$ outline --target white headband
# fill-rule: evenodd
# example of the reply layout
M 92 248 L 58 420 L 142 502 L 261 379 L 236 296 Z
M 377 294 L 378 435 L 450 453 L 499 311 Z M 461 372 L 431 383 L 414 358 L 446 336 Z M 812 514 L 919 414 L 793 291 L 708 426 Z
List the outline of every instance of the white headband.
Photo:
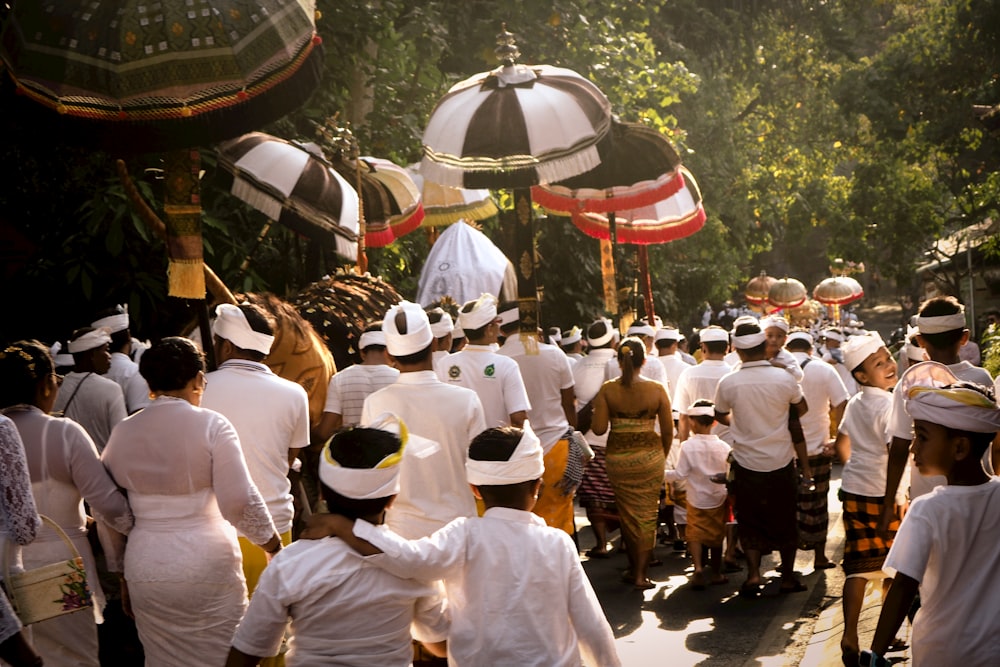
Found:
M 213 334 L 231 342 L 235 346 L 241 349 L 257 351 L 265 355 L 269 354 L 275 337 L 252 329 L 241 309 L 233 304 L 224 303 L 218 305 L 216 309 L 216 318 L 212 327 Z
M 847 369 L 852 371 L 862 364 L 867 358 L 886 345 L 878 332 L 872 332 L 867 334 L 853 336 L 848 339 L 841 348 L 844 356 L 844 363 Z
M 386 338 L 384 332 L 380 331 L 369 331 L 367 332 L 363 332 L 359 338 L 358 346 L 358 350 L 363 350 L 370 346 L 376 345 L 381 346 L 386 346 Z
M 88 332 L 68 342 L 68 351 L 72 354 L 83 352 L 100 347 L 111 342 L 111 338 L 109 329 L 102 327 Z
M 561 341 L 561 346 L 566 346 L 574 344 L 582 339 L 582 331 L 579 327 L 575 326 L 564 334 Z
M 844 341 L 844 338 L 840 331 L 829 329 L 822 333 L 822 336 L 827 339 L 842 342 Z
M 688 408 L 686 414 L 689 416 L 708 416 L 714 418 L 715 414 L 714 406 L 692 406 Z
M 466 459 L 466 473 L 468 482 L 476 486 L 491 485 L 506 485 L 529 481 L 541 478 L 544 472 L 543 451 L 539 440 L 532 430 L 527 419 L 523 426 L 523 435 L 508 461 L 482 461 Z
M 466 304 L 459 313 L 458 318 L 459 325 L 465 330 L 474 330 L 479 329 L 489 324 L 497 318 L 497 301 L 496 297 L 488 293 L 483 293 L 474 303 L 471 310 L 464 312 Z
M 557 328 L 552 328 L 555 330 L 550 330 L 546 335 L 551 344 L 558 345 L 562 342 L 562 336 L 561 331 Z
M 790 328 L 788 322 L 782 317 L 771 316 L 761 320 L 760 325 L 762 330 L 772 327 L 780 328 L 786 333 L 788 333 Z
M 125 330 L 129 327 L 129 317 L 127 312 L 122 312 L 99 319 L 91 323 L 91 326 L 95 328 L 108 328 L 110 333 L 114 333 Z
M 519 321 L 519 308 L 515 307 L 498 313 L 501 327 Z
M 596 338 L 592 338 L 588 336 L 588 342 L 591 346 L 598 347 L 602 346 L 610 342 L 613 338 L 616 331 L 610 320 L 605 319 L 603 320 L 598 320 L 605 323 L 606 327 L 606 331 L 604 335 Z
M 388 352 L 395 357 L 411 355 L 426 349 L 434 339 L 433 333 L 426 312 L 417 304 L 406 301 L 402 301 L 389 309 L 383 321 L 382 329 L 385 335 Z M 405 333 L 399 332 L 396 325 L 396 315 L 401 312 L 405 315 Z
M 430 323 L 432 333 L 435 338 L 441 338 L 446 336 L 452 334 L 455 326 L 454 322 L 450 314 L 440 309 L 434 309 L 428 312 L 436 312 L 440 310 L 441 314 L 440 319 L 436 322 Z
M 700 330 L 699 335 L 699 341 L 703 343 L 712 342 L 729 342 L 729 333 L 721 328 L 714 328 L 710 327 Z
M 964 312 L 964 307 L 959 312 L 951 315 L 927 317 L 918 315 L 916 319 L 917 323 L 917 328 L 920 334 L 934 334 L 966 328 L 966 322 Z
M 664 327 L 655 333 L 655 340 L 658 341 L 662 340 L 679 341 L 682 337 L 678 329 L 669 327 Z
M 797 331 L 789 334 L 786 340 L 786 344 L 796 340 L 802 340 L 807 341 L 811 346 L 814 341 L 812 336 L 808 332 L 802 331 Z
M 930 422 L 954 429 L 978 433 L 995 433 L 1000 431 L 1000 408 L 986 396 L 972 389 L 956 387 L 950 388 L 939 388 L 923 386 L 914 386 L 909 389 L 905 406 L 912 419 Z
M 74 360 L 71 354 L 60 354 L 62 347 L 62 343 L 57 340 L 50 348 L 50 353 L 53 358 L 54 363 L 56 367 L 69 366 L 74 365 Z
M 650 325 L 646 323 L 636 324 L 629 327 L 626 333 L 627 336 L 640 335 L 640 336 L 653 337 L 656 335 L 656 330 Z
M 397 451 L 383 459 L 371 469 L 346 468 L 342 466 L 333 458 L 329 443 L 324 447 L 319 466 L 319 478 L 326 486 L 346 497 L 356 499 L 370 499 L 383 498 L 397 494 L 399 490 L 400 464 L 408 437 L 406 428 L 402 421 L 390 413 L 383 413 L 368 428 L 378 429 L 390 432 L 399 437 L 401 444 Z
M 764 332 L 755 333 L 740 335 L 734 335 L 732 338 L 733 347 L 737 349 L 752 349 L 766 342 L 766 336 Z
M 914 362 L 919 362 L 927 360 L 927 356 L 925 350 L 918 345 L 914 345 L 908 341 L 904 344 L 905 354 L 908 360 Z

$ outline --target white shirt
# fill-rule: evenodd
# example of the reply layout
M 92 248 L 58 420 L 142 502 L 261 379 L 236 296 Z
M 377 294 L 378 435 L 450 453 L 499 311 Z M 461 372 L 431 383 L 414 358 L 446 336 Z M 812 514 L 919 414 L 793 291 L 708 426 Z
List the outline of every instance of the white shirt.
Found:
M 1000 596 L 995 594 L 996 574 L 1000 569 L 1000 479 L 993 477 L 988 483 L 972 486 L 940 486 L 913 502 L 903 520 L 884 564 L 884 570 L 890 576 L 901 573 L 919 582 L 921 605 L 914 619 L 911 638 L 913 666 L 961 665 L 965 667 L 986 667 L 1000 664 L 1000 644 L 996 639 L 1000 629 Z
M 201 406 L 219 412 L 228 418 L 237 431 L 251 477 L 265 501 L 280 534 L 291 530 L 294 508 L 288 476 L 290 449 L 299 449 L 309 445 L 309 412 L 308 397 L 304 389 L 296 383 L 277 376 L 264 364 L 246 360 L 231 359 L 222 363 L 218 369 L 208 374 Z
M 844 363 L 835 359 L 828 350 L 822 356 L 822 360 L 833 367 L 839 376 L 849 394 L 853 396 L 860 390 L 860 386 L 854 378 L 851 372 Z
M 667 380 L 667 388 L 675 416 L 680 412 L 680 406 L 675 404 L 676 389 L 680 375 L 686 369 L 692 367 L 677 353 L 672 354 L 655 357 L 663 367 Z
M 839 375 L 834 368 L 817 357 L 800 352 L 792 352 L 803 372 L 802 389 L 810 410 L 800 418 L 809 457 L 820 454 L 823 447 L 830 439 L 830 409 L 847 401 L 850 397 Z
M 470 344 L 460 351 L 447 357 L 441 365 L 434 367 L 439 377 L 444 383 L 469 388 L 476 392 L 482 404 L 487 427 L 510 426 L 510 414 L 521 411 L 527 412 L 531 406 L 518 364 L 512 358 L 499 354 L 489 345 Z
M 850 437 L 850 458 L 844 465 L 841 478 L 841 487 L 845 492 L 868 497 L 883 497 L 885 492 L 888 458 L 888 421 L 892 395 L 887 391 L 874 387 L 862 386 L 861 391 L 853 396 L 847 404 L 839 429 Z
M 616 651 L 613 633 L 583 568 L 571 537 L 561 530 L 546 526 L 543 520 L 529 512 L 499 507 L 487 509 L 483 517 L 459 519 L 427 538 L 416 541 L 405 540 L 385 529 L 358 520 L 353 532 L 385 552 L 368 559 L 398 575 L 444 580 L 452 619 L 448 643 L 449 664 L 459 667 L 486 665 L 530 667 L 580 667 L 582 657 L 587 666 L 614 667 L 621 664 Z
M 82 425 L 96 445 L 99 452 L 103 450 L 114 427 L 128 415 L 122 390 L 116 382 L 97 373 L 73 371 L 66 375 L 62 385 L 59 389 L 57 399 L 53 408 L 54 412 L 63 412 L 64 416 Z
M 766 472 L 782 469 L 794 458 L 794 452 L 788 426 L 789 408 L 803 399 L 801 387 L 789 373 L 772 365 L 766 360 L 748 362 L 720 379 L 715 396 L 716 412 L 731 413 L 731 433 L 734 441 L 733 456 L 741 466 L 753 471 Z
M 905 409 L 905 397 L 901 391 L 894 391 L 889 421 L 889 436 L 909 441 L 913 440 L 913 420 Z M 913 462 L 912 453 L 909 457 L 909 495 L 911 500 L 927 493 L 937 486 L 946 484 L 946 477 L 939 475 L 923 476 Z M 975 366 L 966 361 L 961 361 L 955 364 L 946 365 L 948 369 L 960 380 L 978 383 L 988 387 L 994 382 L 989 373 L 983 368 Z M 902 375 L 897 383 L 897 390 L 903 378 Z M 907 368 L 908 371 L 919 364 L 914 364 Z
M 667 391 L 669 397 L 670 387 L 669 380 L 665 369 L 659 358 L 647 353 L 644 358 L 644 362 L 640 369 L 640 374 L 643 378 L 661 383 Z M 614 379 L 621 376 L 621 370 L 617 360 L 617 356 L 608 362 L 608 371 L 609 379 Z
M 277 655 L 290 617 L 292 637 L 286 659 L 287 666 L 337 665 L 343 667 L 409 667 L 413 658 L 411 636 L 420 641 L 437 642 L 446 640 L 449 626 L 444 599 L 437 585 L 416 579 L 397 577 L 369 563 L 338 538 L 327 538 L 320 540 L 299 540 L 278 553 L 264 571 L 231 644 L 248 655 L 263 656 Z
M 356 364 L 346 368 L 332 376 L 328 385 L 324 412 L 342 415 L 344 426 L 353 426 L 360 423 L 364 400 L 372 393 L 395 382 L 399 376 L 399 370 L 384 364 L 372 365 Z
M 731 371 L 731 367 L 722 360 L 705 359 L 699 365 L 689 366 L 682 371 L 678 378 L 674 397 L 672 399 L 672 405 L 679 414 L 687 414 L 689 408 L 697 399 L 704 399 L 713 400 L 719 380 Z M 717 422 L 712 432 L 731 445 L 731 435 L 729 427 Z
M 400 491 L 393 505 L 387 512 L 387 526 L 407 539 L 426 536 L 456 518 L 477 515 L 475 500 L 466 478 L 465 463 L 471 440 L 486 428 L 482 405 L 475 392 L 467 388 L 451 386 L 440 381 L 433 370 L 400 373 L 395 383 L 371 394 L 364 403 L 361 425 L 371 424 L 382 414 L 388 412 L 397 416 L 405 425 L 410 436 L 400 466 Z
M 773 365 L 777 364 L 794 378 L 796 382 L 801 382 L 803 378 L 803 372 L 796 359 L 791 353 L 782 347 L 777 354 L 770 361 L 776 362 Z M 742 364 L 737 352 L 727 354 L 724 360 L 731 365 L 734 371 L 739 369 Z M 735 355 L 735 362 L 731 362 L 732 355 Z
M 498 353 L 510 357 L 518 363 L 531 406 L 528 415 L 532 429 L 540 440 L 544 451 L 548 453 L 551 449 L 569 430 L 569 424 L 562 406 L 562 390 L 572 388 L 574 380 L 570 361 L 559 347 L 538 343 L 538 354 L 527 354 L 518 334 L 508 336 Z
M 596 396 L 604 382 L 610 378 L 608 374 L 608 363 L 616 358 L 616 351 L 610 348 L 598 348 L 591 351 L 573 366 L 574 389 L 578 410 L 588 403 Z M 591 429 L 584 434 L 588 444 L 606 447 L 608 431 L 601 435 L 595 435 Z
M 139 373 L 139 365 L 128 356 L 119 352 L 112 352 L 111 357 L 111 365 L 105 376 L 119 384 L 124 395 L 127 412 L 131 414 L 151 403 L 150 392 L 147 382 Z
M 665 481 L 670 482 L 683 479 L 687 481 L 687 504 L 699 509 L 713 509 L 723 504 L 727 496 L 726 484 L 715 483 L 710 480 L 711 475 L 728 472 L 728 455 L 731 449 L 729 445 L 715 435 L 694 434 L 679 446 L 680 454 L 675 469 L 665 471 Z

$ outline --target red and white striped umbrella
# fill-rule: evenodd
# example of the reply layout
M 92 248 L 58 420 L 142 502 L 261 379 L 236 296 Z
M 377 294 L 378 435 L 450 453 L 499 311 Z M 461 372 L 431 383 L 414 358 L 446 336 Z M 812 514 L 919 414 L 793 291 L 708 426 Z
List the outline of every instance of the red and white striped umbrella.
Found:
M 573 70 L 546 65 L 526 66 L 511 62 L 488 72 L 479 73 L 455 85 L 440 99 L 432 112 L 423 135 L 424 155 L 420 170 L 428 180 L 451 186 L 469 188 L 520 188 L 557 181 L 589 171 L 601 163 L 597 145 L 608 133 L 611 121 L 610 102 L 597 86 Z
M 231 193 L 268 217 L 311 239 L 332 245 L 340 256 L 351 261 L 357 260 L 359 224 L 359 200 L 356 190 L 320 156 L 308 150 L 306 146 L 261 132 L 252 132 L 218 144 L 219 166 L 232 177 Z

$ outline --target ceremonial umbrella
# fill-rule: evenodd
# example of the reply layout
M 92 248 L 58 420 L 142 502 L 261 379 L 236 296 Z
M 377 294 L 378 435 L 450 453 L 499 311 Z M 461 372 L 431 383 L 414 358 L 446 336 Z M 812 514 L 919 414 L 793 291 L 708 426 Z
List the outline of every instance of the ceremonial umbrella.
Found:
M 430 116 L 423 135 L 424 156 L 420 167 L 425 179 L 446 185 L 469 188 L 513 189 L 516 222 L 512 261 L 518 271 L 518 297 L 522 332 L 534 332 L 538 325 L 538 298 L 535 271 L 536 259 L 530 186 L 561 180 L 591 170 L 600 163 L 599 143 L 607 136 L 611 121 L 610 102 L 594 83 L 571 70 L 544 65 L 530 66 L 515 64 L 520 54 L 504 24 L 495 52 L 503 64 L 496 69 L 475 75 L 453 86 L 437 103 Z
M 759 310 L 763 310 L 768 298 L 769 293 L 771 288 L 778 279 L 767 275 L 766 271 L 762 270 L 759 275 L 751 279 L 747 284 L 744 290 L 744 297 L 750 306 Z
M 304 236 L 332 248 L 342 257 L 352 262 L 357 260 L 359 200 L 355 189 L 319 155 L 309 151 L 304 145 L 261 132 L 253 132 L 218 144 L 218 165 L 232 177 L 231 193 L 267 216 L 269 221 L 277 221 Z M 267 231 L 269 225 L 260 234 L 261 239 Z
M 421 192 L 421 199 L 425 215 L 422 225 L 426 227 L 438 227 L 452 224 L 461 220 L 476 221 L 492 217 L 499 212 L 488 189 L 473 189 L 448 186 L 425 179 L 420 170 L 419 164 L 406 167 Z
M 389 160 L 366 156 L 360 158 L 363 194 L 362 204 L 365 208 L 366 232 L 366 244 L 371 247 L 383 247 L 419 227 L 425 216 L 420 188 L 406 169 Z
M 808 292 L 804 285 L 796 279 L 792 278 L 783 278 L 775 281 L 768 293 L 767 302 L 777 309 L 782 309 L 786 311 L 797 307 L 803 304 L 808 297 Z
M 618 242 L 636 245 L 639 261 L 639 270 L 644 289 L 646 316 L 650 322 L 655 316 L 652 300 L 651 280 L 648 267 L 648 245 L 665 243 L 692 235 L 703 227 L 706 218 L 700 190 L 694 178 L 686 168 L 678 167 L 677 181 L 681 184 L 670 196 L 648 205 L 626 210 L 610 211 L 606 213 L 578 212 L 572 215 L 573 224 L 590 236 L 600 239 L 611 239 L 616 234 Z
M 0 27 L 0 59 L 17 95 L 0 103 L 15 105 L 26 129 L 73 144 L 102 148 L 118 155 L 165 151 L 165 209 L 168 237 L 170 296 L 205 300 L 205 286 L 201 236 L 200 159 L 194 147 L 228 139 L 275 120 L 301 105 L 318 85 L 323 58 L 315 28 L 314 0 L 199 0 L 198 4 L 175 2 L 67 0 L 63 2 L 16 2 Z M 207 329 L 207 310 L 201 322 Z
M 831 307 L 833 320 L 839 323 L 840 317 L 839 311 L 840 307 L 858 300 L 864 296 L 863 288 L 859 282 L 853 278 L 846 276 L 834 276 L 823 280 L 813 289 L 813 298 L 822 304 Z

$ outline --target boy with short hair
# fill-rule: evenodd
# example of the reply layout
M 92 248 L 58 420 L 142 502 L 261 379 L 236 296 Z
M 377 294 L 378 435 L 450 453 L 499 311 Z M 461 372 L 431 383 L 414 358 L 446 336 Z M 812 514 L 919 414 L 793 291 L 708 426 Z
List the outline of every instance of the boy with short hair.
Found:
M 433 654 L 443 656 L 449 623 L 445 603 L 438 587 L 429 580 L 398 577 L 378 568 L 368 567 L 362 558 L 338 539 L 298 540 L 277 554 L 262 574 L 247 611 L 234 636 L 227 667 L 246 667 L 278 653 L 289 617 L 293 636 L 286 659 L 287 666 L 328 664 L 335 659 L 337 665 L 380 665 L 406 667 L 414 660 L 411 634 Z M 323 450 L 318 468 L 322 494 L 329 510 L 380 525 L 399 488 L 399 463 L 405 444 L 405 427 L 392 415 L 384 415 L 370 428 L 355 428 L 337 433 Z
M 909 609 L 919 587 L 921 604 L 912 626 L 912 665 L 1000 665 L 1000 602 L 993 591 L 1000 562 L 1000 544 L 995 537 L 1000 529 L 1000 479 L 987 474 L 981 458 L 1000 429 L 1000 411 L 991 388 L 959 380 L 943 365 L 932 362 L 917 365 L 897 390 L 905 392 L 905 409 L 914 421 L 913 455 L 920 473 L 945 475 L 947 483 L 914 500 L 901 525 L 884 567 L 895 578 L 883 605 L 871 647 L 862 657 L 862 664 L 888 665 L 883 656 Z
M 524 430 L 513 427 L 490 428 L 473 438 L 466 467 L 472 491 L 483 500 L 487 510 L 482 517 L 458 518 L 426 539 L 406 540 L 384 527 L 343 517 L 325 516 L 311 522 L 303 538 L 335 534 L 363 554 L 372 556 L 366 560 L 398 575 L 444 579 L 453 624 L 448 639 L 448 663 L 457 667 L 472 665 L 510 665 L 548 667 L 578 667 L 582 661 L 590 666 L 613 667 L 621 664 L 616 651 L 613 633 L 579 560 L 576 546 L 565 532 L 548 526 L 531 511 L 538 494 L 543 470 L 542 446 L 526 421 Z
M 722 572 L 722 547 L 726 531 L 727 507 L 727 491 L 724 485 L 728 468 L 728 456 L 731 450 L 730 446 L 711 432 L 715 421 L 714 415 L 715 405 L 711 400 L 698 399 L 685 411 L 693 434 L 681 445 L 679 458 L 675 469 L 665 471 L 665 482 L 687 479 L 687 525 L 686 536 L 694 567 L 691 582 L 693 590 L 704 590 L 706 583 L 723 584 L 729 580 Z M 707 581 L 704 570 L 706 550 L 713 577 Z

